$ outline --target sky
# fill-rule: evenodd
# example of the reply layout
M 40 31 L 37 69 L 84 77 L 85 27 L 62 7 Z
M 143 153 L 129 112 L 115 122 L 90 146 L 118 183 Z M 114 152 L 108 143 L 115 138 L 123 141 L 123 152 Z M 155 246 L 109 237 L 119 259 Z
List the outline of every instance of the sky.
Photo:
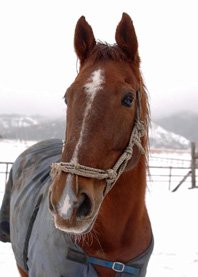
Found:
M 168 0 L 164 1 L 154 0 L 102 0 L 98 1 L 88 0 L 79 1 L 75 0 L 70 1 L 60 0 L 16 0 L 0 0 L 0 113 L 40 114 L 50 116 L 62 116 L 66 112 L 63 97 L 67 87 L 72 83 L 77 73 L 76 68 L 77 61 L 73 46 L 74 29 L 78 18 L 83 14 L 92 27 L 96 39 L 110 43 L 115 43 L 115 29 L 121 18 L 123 12 L 127 12 L 133 20 L 139 43 L 139 51 L 142 62 L 141 69 L 148 92 L 152 117 L 158 117 L 179 111 L 188 110 L 197 111 L 198 95 L 198 80 L 197 76 L 198 58 L 198 18 L 197 14 L 198 6 L 197 0 Z

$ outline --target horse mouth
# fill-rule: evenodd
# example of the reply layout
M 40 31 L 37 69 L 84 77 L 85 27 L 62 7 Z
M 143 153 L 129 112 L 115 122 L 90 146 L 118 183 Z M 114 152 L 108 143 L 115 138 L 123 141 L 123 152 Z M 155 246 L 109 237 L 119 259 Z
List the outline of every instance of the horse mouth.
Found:
M 97 216 L 97 214 L 94 215 L 96 216 L 89 217 L 85 219 L 80 219 L 74 216 L 73 216 L 68 220 L 67 220 L 63 218 L 58 214 L 54 214 L 54 219 L 55 227 L 60 230 L 70 234 L 77 235 L 81 235 L 89 233 L 92 230 L 96 220 Z
M 89 233 L 92 229 L 96 220 L 99 211 L 100 205 L 93 204 L 93 202 L 90 197 L 86 193 L 82 193 L 75 202 L 75 201 L 67 208 L 67 212 L 62 208 L 64 207 L 58 207 L 55 205 L 53 203 L 51 195 L 51 191 L 49 194 L 49 208 L 54 218 L 54 223 L 56 228 L 67 233 L 74 234 L 74 235 L 79 234 L 84 234 Z

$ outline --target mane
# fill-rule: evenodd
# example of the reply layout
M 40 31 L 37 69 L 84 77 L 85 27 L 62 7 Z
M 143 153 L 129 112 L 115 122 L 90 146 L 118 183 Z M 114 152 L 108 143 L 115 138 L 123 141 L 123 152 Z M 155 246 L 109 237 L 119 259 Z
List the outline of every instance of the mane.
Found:
M 149 157 L 148 156 L 150 144 L 149 143 L 149 136 L 150 118 L 150 107 L 148 99 L 148 93 L 146 87 L 143 82 L 143 78 L 142 80 L 141 87 L 141 92 L 142 98 L 141 102 L 142 108 L 142 119 L 144 123 L 146 133 L 143 140 L 143 146 L 145 150 L 146 163 L 148 166 L 148 161 Z
M 118 45 L 116 44 L 110 45 L 112 44 L 104 43 L 99 41 L 96 45 L 92 51 L 91 55 L 94 61 L 109 60 L 120 61 L 124 61 L 129 62 L 128 58 Z

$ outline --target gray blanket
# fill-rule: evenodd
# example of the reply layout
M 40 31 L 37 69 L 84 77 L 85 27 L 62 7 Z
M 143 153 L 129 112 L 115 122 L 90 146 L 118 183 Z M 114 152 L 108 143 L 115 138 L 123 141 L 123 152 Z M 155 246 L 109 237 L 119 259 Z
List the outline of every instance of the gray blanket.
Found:
M 48 209 L 48 191 L 51 181 L 49 174 L 51 162 L 59 162 L 62 148 L 62 140 L 53 139 L 38 143 L 29 148 L 18 157 L 12 168 L 6 190 L 0 216 L 0 222 L 6 222 L 10 213 L 10 236 L 15 257 L 18 264 L 24 269 L 28 268 L 30 277 L 86 277 L 94 277 L 98 276 L 94 268 L 91 264 L 74 262 L 67 259 L 68 248 L 83 253 L 83 251 L 78 245 L 74 243 L 69 235 L 55 228 L 52 217 Z M 142 267 L 139 277 L 144 277 L 146 273 L 146 268 L 153 246 L 153 241 L 150 246 L 144 254 L 128 262 L 127 265 L 141 265 Z M 30 231 L 28 229 L 39 198 L 43 194 L 38 211 Z M 116 276 L 123 277 L 133 276 L 132 274 L 122 273 L 117 273 Z M 27 252 L 27 257 L 24 258 L 24 247 Z M 10 211 L 8 205 L 10 200 Z M 30 234 L 27 240 L 27 233 Z

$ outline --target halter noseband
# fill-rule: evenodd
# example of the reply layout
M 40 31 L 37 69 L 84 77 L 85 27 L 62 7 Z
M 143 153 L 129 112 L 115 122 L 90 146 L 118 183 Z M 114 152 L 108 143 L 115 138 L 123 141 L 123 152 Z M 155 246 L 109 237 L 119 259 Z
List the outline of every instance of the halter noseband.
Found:
M 73 175 L 80 176 L 88 178 L 94 178 L 100 180 L 104 180 L 105 178 L 106 184 L 105 195 L 110 191 L 118 179 L 125 169 L 129 160 L 132 158 L 134 145 L 136 145 L 142 154 L 145 154 L 145 151 L 142 145 L 141 140 L 145 133 L 144 123 L 141 119 L 141 99 L 140 90 L 137 93 L 137 101 L 138 99 L 137 109 L 136 120 L 133 128 L 131 134 L 128 145 L 113 167 L 112 169 L 103 170 L 86 166 L 71 162 L 69 163 L 66 162 L 52 163 L 51 168 L 51 177 L 54 179 L 58 174 L 62 172 L 69 173 Z

